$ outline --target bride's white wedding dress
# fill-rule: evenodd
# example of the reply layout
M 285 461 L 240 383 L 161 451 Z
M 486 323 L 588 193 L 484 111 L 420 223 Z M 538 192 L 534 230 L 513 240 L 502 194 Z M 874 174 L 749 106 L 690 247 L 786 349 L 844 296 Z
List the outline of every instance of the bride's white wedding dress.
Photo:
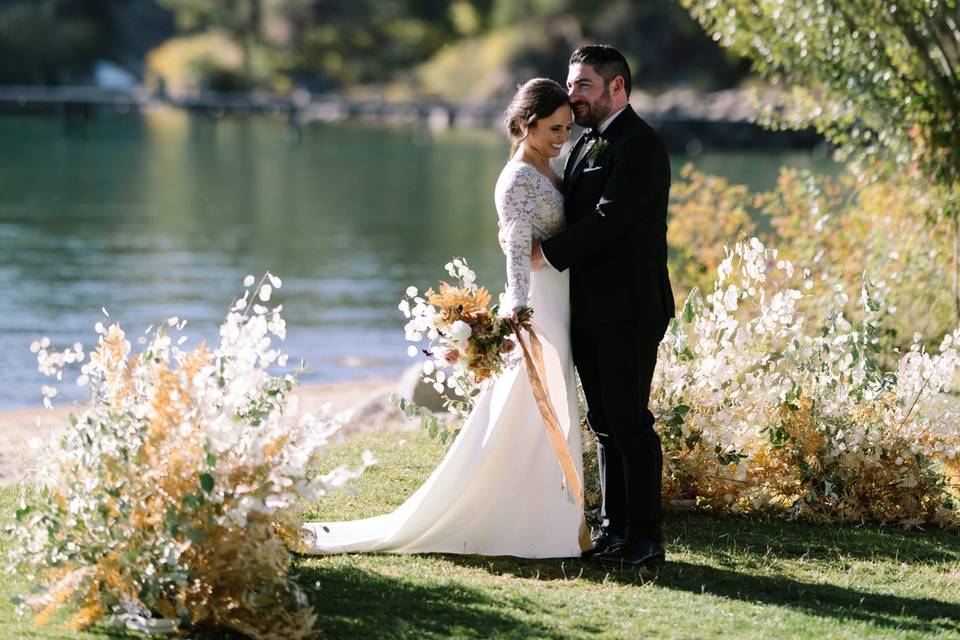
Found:
M 579 557 L 586 541 L 582 510 L 564 485 L 564 476 L 546 432 L 527 374 L 522 364 L 506 370 L 477 396 L 474 408 L 443 460 L 421 487 L 392 514 L 346 522 L 306 523 L 305 542 L 309 553 L 324 554 L 363 552 L 423 553 L 430 552 L 530 557 Z M 548 238 L 564 228 L 563 200 L 551 181 L 529 164 L 513 160 L 505 166 L 497 182 L 495 198 L 501 225 L 506 232 L 508 285 L 501 305 L 505 310 L 528 304 L 534 309 L 533 325 L 542 344 L 546 376 L 545 384 L 582 484 L 582 458 L 574 370 L 570 347 L 568 273 L 546 268 L 531 274 L 528 266 L 532 240 Z

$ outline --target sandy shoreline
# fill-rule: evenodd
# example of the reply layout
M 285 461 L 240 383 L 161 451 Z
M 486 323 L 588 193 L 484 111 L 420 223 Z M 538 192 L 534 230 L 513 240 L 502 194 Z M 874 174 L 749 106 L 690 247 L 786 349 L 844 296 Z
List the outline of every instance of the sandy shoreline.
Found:
M 299 412 L 316 412 L 327 402 L 331 402 L 331 409 L 334 413 L 346 410 L 353 411 L 353 419 L 346 423 L 341 433 L 345 435 L 361 431 L 371 431 L 416 428 L 416 426 L 406 421 L 401 413 L 386 401 L 390 393 L 402 392 L 400 379 L 363 379 L 351 381 L 300 385 L 296 391 L 300 399 Z M 68 413 L 78 410 L 71 406 L 56 406 L 51 410 L 41 407 L 0 412 L 0 485 L 10 484 L 18 481 L 32 462 L 32 451 L 27 444 L 34 437 L 46 438 L 68 424 Z

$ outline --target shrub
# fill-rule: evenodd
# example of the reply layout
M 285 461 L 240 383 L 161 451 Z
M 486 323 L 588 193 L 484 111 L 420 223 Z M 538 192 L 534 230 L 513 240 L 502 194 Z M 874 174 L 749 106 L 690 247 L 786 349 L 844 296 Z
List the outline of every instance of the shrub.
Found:
M 888 313 L 884 287 L 874 286 L 865 275 L 860 290 L 860 308 L 854 320 L 845 314 L 849 299 L 839 283 L 824 291 L 808 269 L 798 269 L 754 238 L 738 243 L 718 267 L 716 284 L 706 298 L 695 289 L 663 338 L 650 406 L 657 416 L 664 449 L 665 497 L 671 501 L 690 501 L 708 508 L 737 511 L 771 510 L 809 519 L 845 522 L 870 521 L 914 526 L 929 522 L 952 526 L 960 525 L 960 492 L 956 482 L 960 461 L 960 435 L 956 427 L 958 411 L 950 391 L 960 364 L 960 328 L 944 336 L 937 353 L 928 353 L 918 337 L 892 368 L 883 368 L 880 335 Z M 818 321 L 800 312 L 806 297 L 829 298 L 825 314 Z
M 173 317 L 152 332 L 142 352 L 131 356 L 131 345 L 119 325 L 98 326 L 99 342 L 77 381 L 91 386 L 90 402 L 41 460 L 35 488 L 26 486 L 13 531 L 18 543 L 11 558 L 44 587 L 40 594 L 23 599 L 23 605 L 36 611 L 39 626 L 64 603 L 77 606 L 69 626 L 82 629 L 108 617 L 130 628 L 144 630 L 226 627 L 255 638 L 302 638 L 310 635 L 316 618 L 291 573 L 288 546 L 298 547 L 302 506 L 361 472 L 342 467 L 321 476 L 313 468 L 328 438 L 340 427 L 336 419 L 306 414 L 297 421 L 284 419 L 296 410 L 295 374 L 271 376 L 266 367 L 286 364 L 287 357 L 271 345 L 273 338 L 283 339 L 286 330 L 280 307 L 264 307 L 280 280 L 269 274 L 251 294 L 251 275 L 244 296 L 233 305 L 221 327 L 219 345 L 212 351 L 202 344 L 189 352 L 180 349 L 184 336 L 174 341 L 168 330 L 181 330 L 184 323 Z M 80 345 L 56 353 L 45 339 L 33 345 L 43 373 L 60 376 L 63 367 L 85 359 Z

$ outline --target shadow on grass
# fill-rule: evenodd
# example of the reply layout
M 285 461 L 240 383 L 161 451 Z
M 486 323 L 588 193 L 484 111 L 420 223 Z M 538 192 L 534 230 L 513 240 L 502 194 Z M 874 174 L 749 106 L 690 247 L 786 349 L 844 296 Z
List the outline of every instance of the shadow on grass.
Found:
M 486 595 L 483 591 L 444 581 L 427 584 L 382 575 L 352 566 L 300 566 L 298 580 L 308 588 L 311 605 L 319 617 L 323 634 L 329 638 L 456 636 L 474 636 L 481 630 L 486 637 L 553 637 L 556 633 L 545 626 L 523 620 L 506 610 L 504 601 Z M 511 600 L 510 609 L 521 609 L 529 605 Z
M 827 558 L 831 559 L 892 560 L 903 562 L 932 564 L 954 562 L 960 562 L 960 533 L 941 529 L 907 531 L 868 525 L 820 525 L 792 522 L 772 517 L 722 517 L 699 514 L 675 514 L 669 519 L 666 533 L 669 543 L 686 548 L 694 552 L 722 556 L 727 555 L 772 557 L 786 560 L 803 557 L 808 559 Z
M 758 604 L 784 607 L 820 617 L 831 617 L 841 620 L 858 620 L 882 627 L 912 630 L 925 633 L 960 632 L 960 607 L 956 603 L 927 598 L 880 594 L 823 583 L 805 582 L 779 575 L 759 576 L 744 572 L 673 560 L 656 570 L 611 570 L 599 568 L 578 560 L 526 560 L 514 558 L 486 558 L 474 556 L 441 556 L 447 561 L 462 566 L 484 569 L 493 574 L 545 581 L 577 578 L 597 583 L 613 582 L 637 586 L 652 586 L 698 594 L 706 594 Z
M 836 565 L 836 558 L 869 560 L 930 565 L 960 562 L 960 535 L 950 531 L 908 532 L 873 527 L 819 526 L 762 518 L 723 519 L 702 515 L 688 515 L 672 518 L 667 533 L 671 548 L 713 558 L 731 566 L 722 568 L 674 560 L 656 570 L 608 571 L 577 559 L 537 560 L 467 556 L 442 556 L 457 565 L 487 570 L 491 574 L 546 581 L 578 578 L 599 583 L 608 581 L 637 586 L 654 585 L 664 588 L 798 610 L 810 615 L 867 622 L 876 626 L 930 633 L 960 632 L 960 607 L 957 603 L 930 598 L 873 593 L 827 583 L 804 582 L 782 575 L 770 575 L 771 561 L 803 559 L 825 563 L 834 575 L 842 575 L 842 565 Z M 751 566 L 766 566 L 765 575 L 753 575 Z
M 799 610 L 811 615 L 835 618 L 839 620 L 859 620 L 877 626 L 931 633 L 960 631 L 960 608 L 957 604 L 930 598 L 917 598 L 860 591 L 830 584 L 804 582 L 780 576 L 758 576 L 730 570 L 683 562 L 670 562 L 650 578 L 659 587 L 699 594 L 703 593 L 767 605 L 772 605 Z

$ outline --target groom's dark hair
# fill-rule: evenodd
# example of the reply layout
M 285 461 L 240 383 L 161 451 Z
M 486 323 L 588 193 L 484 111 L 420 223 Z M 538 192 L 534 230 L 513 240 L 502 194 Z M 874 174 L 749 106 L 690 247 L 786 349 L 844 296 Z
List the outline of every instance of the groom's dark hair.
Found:
M 568 64 L 583 64 L 590 65 L 602 77 L 607 85 L 618 75 L 623 77 L 625 94 L 629 97 L 632 87 L 631 75 L 629 67 L 625 58 L 617 49 L 608 45 L 585 45 L 575 50 L 572 54 Z

